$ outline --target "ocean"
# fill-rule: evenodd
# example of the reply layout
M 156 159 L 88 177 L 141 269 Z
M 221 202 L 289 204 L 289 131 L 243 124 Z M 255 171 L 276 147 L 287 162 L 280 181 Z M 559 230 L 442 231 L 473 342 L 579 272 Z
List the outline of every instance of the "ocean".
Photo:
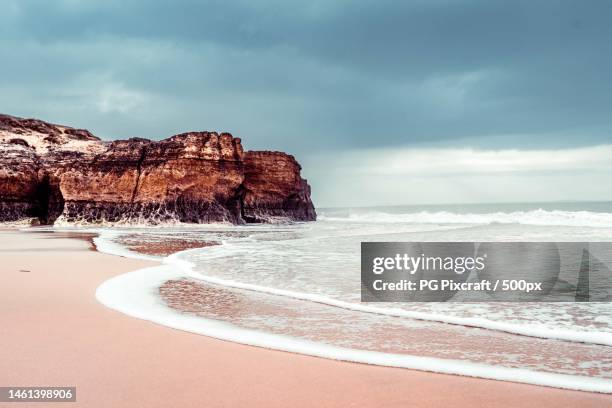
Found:
M 99 286 L 96 296 L 103 304 L 129 315 L 179 329 L 240 343 L 334 359 L 601 392 L 612 392 L 612 303 L 362 303 L 360 297 L 360 242 L 387 241 L 522 241 L 612 241 L 612 202 L 561 202 L 556 203 L 528 203 L 319 209 L 317 222 L 267 225 L 167 225 L 159 227 L 130 226 L 94 229 L 99 235 L 95 240 L 98 250 L 119 255 L 160 261 L 161 265 L 114 277 Z M 60 230 L 76 227 L 55 227 Z

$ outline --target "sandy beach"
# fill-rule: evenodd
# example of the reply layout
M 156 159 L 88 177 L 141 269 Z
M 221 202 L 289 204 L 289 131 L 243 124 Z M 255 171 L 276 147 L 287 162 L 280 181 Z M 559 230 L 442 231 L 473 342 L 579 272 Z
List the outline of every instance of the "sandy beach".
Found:
M 0 231 L 0 241 L 2 284 L 0 288 L 0 386 L 77 386 L 77 402 L 48 405 L 83 407 L 289 407 L 397 407 L 401 406 L 422 407 L 605 407 L 612 406 L 612 396 L 527 385 L 341 362 L 240 345 L 175 330 L 126 316 L 106 308 L 96 301 L 94 294 L 98 285 L 112 276 L 148 266 L 154 263 L 103 254 L 92 250 L 89 242 L 59 234 L 6 231 Z M 36 403 L 1 404 L 0 406 L 42 406 Z

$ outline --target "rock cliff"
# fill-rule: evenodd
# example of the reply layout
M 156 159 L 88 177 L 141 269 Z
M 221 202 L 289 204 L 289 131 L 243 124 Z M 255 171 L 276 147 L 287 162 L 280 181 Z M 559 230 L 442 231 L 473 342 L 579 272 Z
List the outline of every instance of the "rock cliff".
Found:
M 290 213 L 295 220 L 307 221 L 316 219 L 315 209 L 310 200 L 310 187 L 305 180 L 300 177 L 301 167 L 294 157 L 280 152 L 258 151 L 246 152 L 244 160 L 244 169 L 245 179 L 243 185 L 245 192 L 242 204 L 242 218 L 248 222 L 260 222 L 265 221 L 271 217 L 283 217 L 285 213 Z M 310 203 L 308 206 L 303 203 Z
M 224 221 L 238 224 L 246 222 L 273 222 L 277 220 L 307 221 L 317 219 L 310 197 L 310 187 L 300 175 L 301 168 L 293 156 L 278 152 L 244 152 L 240 140 L 227 133 L 205 132 L 188 132 L 159 141 L 137 138 L 109 142 L 101 140 L 85 130 L 56 125 L 37 120 L 0 115 L 0 221 L 16 221 L 33 217 L 43 224 L 52 224 L 58 219 L 64 222 L 156 223 L 165 222 L 203 223 Z

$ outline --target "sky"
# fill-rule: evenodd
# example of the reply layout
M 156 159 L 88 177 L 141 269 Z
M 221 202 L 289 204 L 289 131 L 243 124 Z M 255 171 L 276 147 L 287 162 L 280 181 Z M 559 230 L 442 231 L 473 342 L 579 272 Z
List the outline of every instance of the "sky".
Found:
M 338 206 L 564 200 L 612 200 L 612 23 L 612 1 L 472 1 L 436 0 L 390 1 L 334 0 L 295 1 L 107 0 L 103 1 L 53 0 L 4 0 L 0 17 L 0 112 L 88 129 L 105 140 L 136 136 L 158 139 L 189 130 L 228 131 L 242 139 L 246 149 L 280 150 L 293 154 L 302 165 L 317 206 Z

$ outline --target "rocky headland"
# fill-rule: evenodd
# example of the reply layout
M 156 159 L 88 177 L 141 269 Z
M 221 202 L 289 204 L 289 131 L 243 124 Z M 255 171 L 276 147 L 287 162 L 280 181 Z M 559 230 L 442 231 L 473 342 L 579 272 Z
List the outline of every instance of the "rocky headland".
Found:
M 228 133 L 204 132 L 187 132 L 159 141 L 137 138 L 125 140 L 103 141 L 88 131 L 49 123 L 34 119 L 25 119 L 0 114 L 0 221 L 17 221 L 31 219 L 42 224 L 52 224 L 58 221 L 72 223 L 124 223 L 155 224 L 167 222 L 199 223 L 228 222 L 236 224 L 283 221 L 311 221 L 317 218 L 310 196 L 310 187 L 300 175 L 301 167 L 293 156 L 280 152 L 258 151 L 244 151 L 240 139 Z

